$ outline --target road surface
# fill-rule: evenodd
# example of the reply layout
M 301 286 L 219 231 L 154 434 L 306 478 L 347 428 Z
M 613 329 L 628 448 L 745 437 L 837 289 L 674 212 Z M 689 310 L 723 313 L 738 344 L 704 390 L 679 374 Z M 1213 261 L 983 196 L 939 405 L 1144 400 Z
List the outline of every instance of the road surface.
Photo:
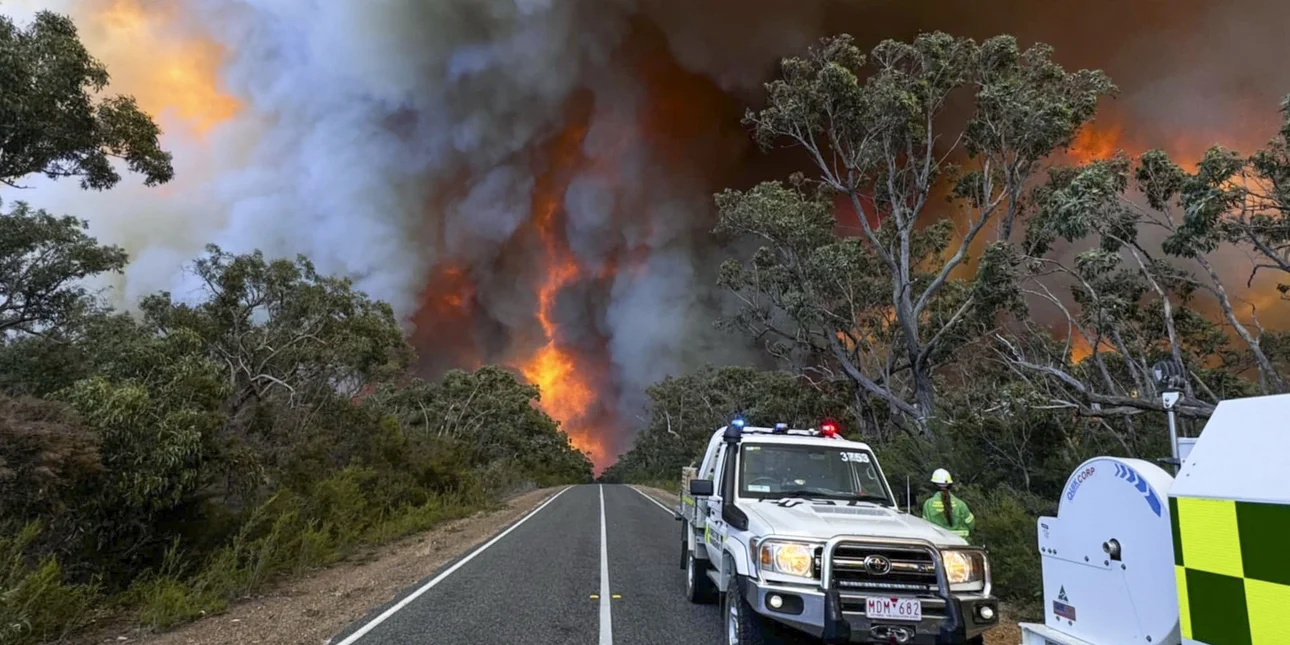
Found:
M 670 510 L 632 487 L 620 485 L 585 485 L 566 488 L 474 550 L 408 590 L 331 639 L 331 645 L 658 645 L 721 643 L 722 625 L 716 605 L 695 606 L 684 598 L 684 573 L 680 566 L 680 527 Z

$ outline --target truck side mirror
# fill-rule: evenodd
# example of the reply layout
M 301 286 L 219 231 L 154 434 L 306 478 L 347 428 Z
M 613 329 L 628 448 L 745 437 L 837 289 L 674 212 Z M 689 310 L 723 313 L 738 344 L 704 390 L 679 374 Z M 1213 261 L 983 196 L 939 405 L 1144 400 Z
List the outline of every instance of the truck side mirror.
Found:
M 705 497 L 712 496 L 714 492 L 714 485 L 712 480 L 695 479 L 690 481 L 690 495 L 697 497 Z

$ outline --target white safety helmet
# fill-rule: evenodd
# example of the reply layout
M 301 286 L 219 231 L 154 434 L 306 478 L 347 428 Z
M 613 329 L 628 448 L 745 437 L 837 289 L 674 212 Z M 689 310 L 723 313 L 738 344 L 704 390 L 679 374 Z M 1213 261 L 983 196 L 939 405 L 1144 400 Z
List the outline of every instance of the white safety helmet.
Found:
M 934 471 L 931 480 L 931 482 L 939 486 L 947 486 L 953 483 L 951 475 L 946 469 L 941 468 Z

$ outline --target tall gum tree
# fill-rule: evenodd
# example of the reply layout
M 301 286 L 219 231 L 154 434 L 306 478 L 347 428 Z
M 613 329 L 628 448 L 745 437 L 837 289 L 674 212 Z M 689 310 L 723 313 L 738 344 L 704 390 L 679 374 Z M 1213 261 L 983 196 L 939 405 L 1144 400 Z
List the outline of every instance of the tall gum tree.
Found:
M 1042 43 L 1022 51 L 1013 37 L 999 36 L 981 43 L 934 32 L 909 42 L 883 41 L 866 57 L 847 35 L 826 39 L 804 57 L 784 59 L 780 78 L 766 85 L 769 105 L 745 118 L 763 149 L 783 143 L 805 154 L 811 173 L 797 173 L 787 182 L 766 182 L 746 191 L 728 190 L 718 195 L 718 233 L 759 240 L 761 247 L 748 262 L 727 261 L 720 282 L 738 296 L 743 308 L 725 323 L 768 339 L 773 351 L 810 362 L 810 368 L 853 381 L 869 400 L 886 407 L 893 419 L 926 433 L 936 410 L 935 369 L 952 359 L 952 349 L 972 339 L 973 321 L 986 322 L 1001 308 L 1022 306 L 1013 276 L 1017 253 L 1011 241 L 1014 228 L 1025 215 L 1027 186 L 1051 152 L 1068 147 L 1079 127 L 1093 116 L 1098 101 L 1116 89 L 1099 71 L 1068 72 L 1052 60 L 1052 49 Z M 838 234 L 841 222 L 856 222 L 856 234 Z M 949 195 L 949 207 L 932 206 L 940 195 Z

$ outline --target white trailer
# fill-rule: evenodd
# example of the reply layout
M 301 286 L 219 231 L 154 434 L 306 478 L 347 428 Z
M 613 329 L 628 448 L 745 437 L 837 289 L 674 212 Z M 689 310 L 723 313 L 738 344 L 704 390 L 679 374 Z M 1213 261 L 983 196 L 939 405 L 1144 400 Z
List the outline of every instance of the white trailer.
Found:
M 1197 440 L 1181 440 L 1182 467 L 1176 478 L 1146 461 L 1101 457 L 1084 462 L 1069 478 L 1056 517 L 1040 517 L 1038 524 L 1043 571 L 1044 624 L 1022 623 L 1022 645 L 1280 645 L 1290 644 L 1290 624 L 1281 615 L 1290 605 L 1290 487 L 1285 463 L 1290 456 L 1290 394 L 1222 401 Z

